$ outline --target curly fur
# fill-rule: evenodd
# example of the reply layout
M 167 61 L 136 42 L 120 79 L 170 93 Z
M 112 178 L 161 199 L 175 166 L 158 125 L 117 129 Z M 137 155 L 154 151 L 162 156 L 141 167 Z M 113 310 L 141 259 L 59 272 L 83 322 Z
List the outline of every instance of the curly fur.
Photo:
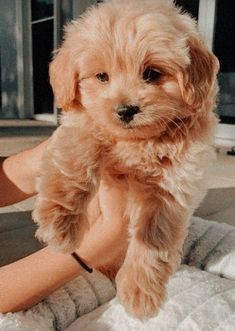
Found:
M 91 200 L 96 198 L 100 180 L 104 180 L 107 186 L 119 185 L 123 190 L 123 216 L 129 221 L 129 244 L 124 261 L 114 261 L 108 266 L 99 266 L 103 270 L 116 270 L 122 265 L 116 277 L 118 296 L 128 311 L 139 318 L 145 318 L 156 314 L 165 296 L 165 284 L 179 263 L 182 246 L 187 233 L 188 221 L 193 212 L 203 198 L 206 192 L 204 178 L 205 172 L 214 154 L 212 146 L 214 128 L 217 121 L 213 111 L 216 102 L 218 61 L 200 38 L 194 21 L 190 16 L 174 6 L 173 1 L 159 0 L 113 0 L 91 8 L 83 16 L 66 27 L 64 43 L 57 51 L 50 66 L 51 82 L 57 103 L 64 111 L 62 124 L 55 133 L 43 159 L 42 174 L 39 180 L 37 204 L 33 216 L 39 227 L 37 234 L 40 239 L 67 252 L 73 251 L 88 228 L 90 220 L 86 213 Z M 139 105 L 140 111 L 130 123 L 123 123 L 117 115 L 116 108 L 123 104 Z M 143 73 L 146 67 L 156 67 L 161 73 L 160 79 L 151 84 L 143 80 Z M 95 77 L 101 72 L 108 73 L 110 80 L 104 84 Z M 100 214 L 99 203 L 92 204 L 94 214 Z

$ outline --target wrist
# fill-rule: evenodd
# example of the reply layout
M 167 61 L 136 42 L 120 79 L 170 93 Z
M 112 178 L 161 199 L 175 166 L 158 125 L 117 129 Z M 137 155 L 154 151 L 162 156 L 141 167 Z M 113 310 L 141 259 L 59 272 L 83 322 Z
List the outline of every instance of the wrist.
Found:
M 76 253 L 76 252 L 75 250 L 72 254 L 71 252 L 71 255 L 79 265 L 82 269 L 90 273 L 94 272 L 93 271 L 93 269 L 87 265 L 83 259 Z
M 95 269 L 103 265 L 109 264 L 110 261 L 112 261 L 115 255 L 113 251 L 111 253 L 110 249 L 111 245 L 107 240 L 107 243 L 102 241 L 102 238 L 96 238 L 98 239 L 93 241 L 95 242 L 90 241 L 85 238 L 82 242 L 78 249 L 75 250 L 75 252 L 89 268 Z M 114 251 L 116 252 L 116 248 Z
M 74 252 L 88 267 L 93 269 L 94 268 L 96 267 L 96 263 L 94 258 L 92 252 L 88 251 L 84 251 L 83 248 L 79 247 L 78 249 L 74 250 Z M 85 269 L 80 265 L 83 270 Z M 73 258 L 75 260 L 73 256 L 70 257 Z

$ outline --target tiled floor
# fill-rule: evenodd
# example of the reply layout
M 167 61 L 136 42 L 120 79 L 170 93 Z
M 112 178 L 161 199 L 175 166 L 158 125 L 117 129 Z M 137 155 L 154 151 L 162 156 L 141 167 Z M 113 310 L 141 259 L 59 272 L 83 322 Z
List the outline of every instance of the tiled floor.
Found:
M 223 148 L 217 148 L 217 160 L 212 167 L 208 176 L 208 187 L 211 188 L 217 188 L 234 187 L 235 189 L 235 156 L 227 155 L 227 149 Z
M 17 212 L 28 211 L 32 210 L 34 206 L 35 198 L 33 197 L 18 203 L 10 206 L 2 207 L 0 209 L 0 214 L 5 213 Z
M 11 154 L 16 153 L 27 148 L 31 148 L 35 146 L 44 140 L 53 133 L 56 127 L 54 123 L 45 122 L 30 120 L 0 120 L 0 156 L 6 156 Z
M 217 148 L 217 161 L 213 165 L 209 172 L 207 180 L 209 190 L 207 196 L 198 209 L 195 214 L 205 219 L 212 220 L 220 222 L 225 222 L 234 226 L 235 226 L 235 156 L 227 155 L 227 149 L 223 147 L 224 148 Z

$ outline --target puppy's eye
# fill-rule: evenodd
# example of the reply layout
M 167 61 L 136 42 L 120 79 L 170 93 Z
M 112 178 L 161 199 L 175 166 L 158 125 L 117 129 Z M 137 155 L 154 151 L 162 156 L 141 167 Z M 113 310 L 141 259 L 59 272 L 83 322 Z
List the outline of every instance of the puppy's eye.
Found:
M 153 81 L 153 83 L 159 80 L 162 75 L 162 74 L 158 69 L 149 67 L 147 68 L 146 68 L 143 74 L 143 79 L 148 83 L 152 83 Z
M 103 83 L 105 83 L 109 81 L 109 77 L 107 73 L 103 72 L 99 73 L 96 75 L 96 77 L 97 79 Z

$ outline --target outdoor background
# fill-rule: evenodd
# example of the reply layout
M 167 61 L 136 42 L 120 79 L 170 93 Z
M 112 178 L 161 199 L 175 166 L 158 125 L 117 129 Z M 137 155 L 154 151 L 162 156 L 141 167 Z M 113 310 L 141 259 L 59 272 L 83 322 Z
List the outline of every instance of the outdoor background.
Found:
M 53 49 L 57 48 L 61 41 L 63 25 L 68 21 L 79 16 L 85 9 L 89 5 L 99 1 L 89 0 L 0 0 L 1 15 L 0 22 L 0 119 L 45 119 L 52 122 L 56 120 L 57 112 L 53 105 L 53 97 L 48 78 L 48 66 Z M 219 81 L 221 90 L 218 111 L 223 123 L 235 123 L 235 1 L 231 0 L 175 0 L 176 4 L 180 5 L 194 16 L 198 21 L 200 31 L 210 47 L 220 60 L 221 66 Z

